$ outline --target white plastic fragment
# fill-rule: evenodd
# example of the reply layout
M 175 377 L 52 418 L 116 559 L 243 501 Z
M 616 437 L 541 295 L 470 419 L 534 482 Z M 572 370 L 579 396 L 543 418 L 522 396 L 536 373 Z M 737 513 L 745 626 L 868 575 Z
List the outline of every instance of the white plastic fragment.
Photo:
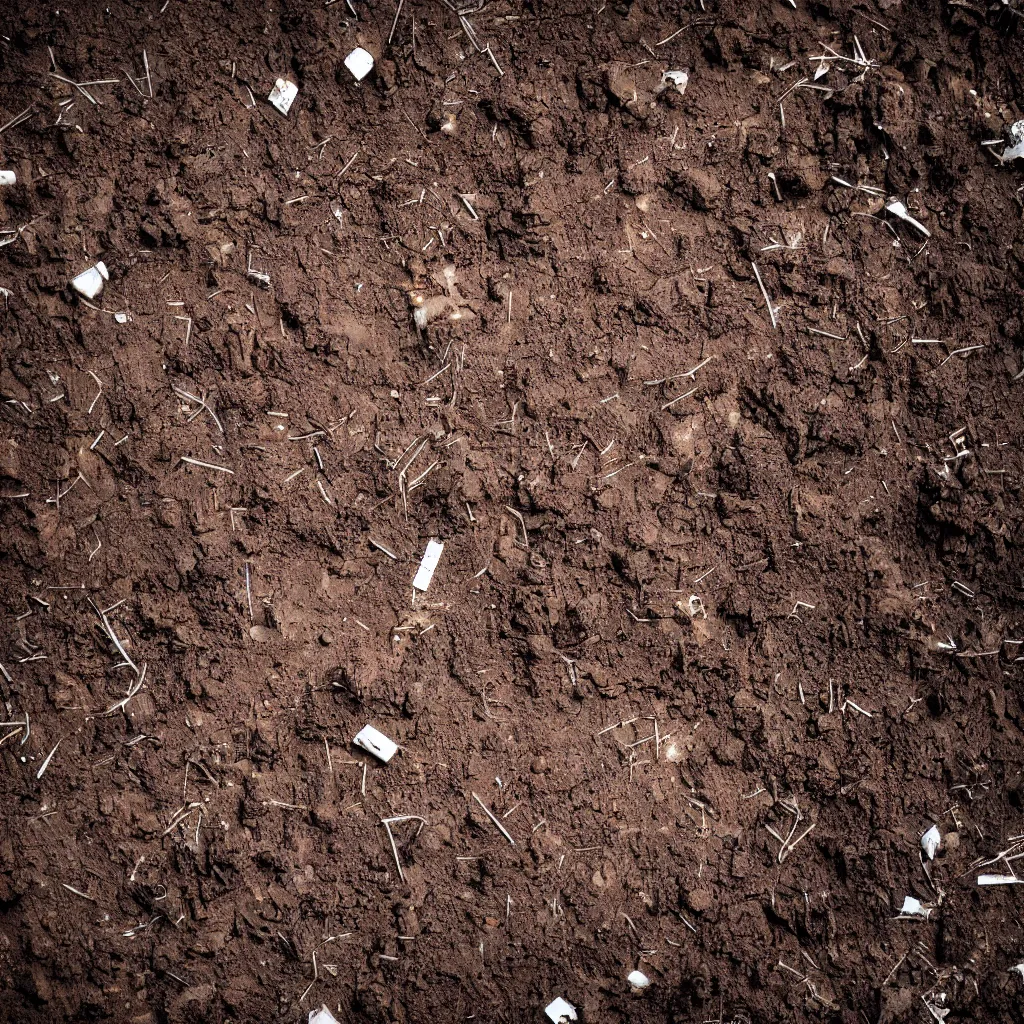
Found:
M 17 179 L 16 172 L 9 170 L 0 170 L 0 186 L 7 185 L 14 185 Z
M 346 66 L 357 82 L 364 79 L 374 67 L 374 57 L 362 47 L 358 47 L 349 53 L 344 62 Z
M 337 1020 L 325 1005 L 318 1010 L 309 1011 L 308 1024 L 338 1024 Z
M 1011 125 L 1008 131 L 1008 140 L 1009 144 L 999 158 L 1001 162 L 1007 162 L 1019 158 L 1024 158 L 1024 120 L 1020 120 Z
M 934 825 L 921 836 L 921 846 L 925 855 L 929 860 L 933 860 L 938 849 L 941 843 L 941 833 L 937 826 Z
M 897 200 L 892 200 L 885 206 L 886 210 L 901 220 L 910 225 L 919 231 L 927 238 L 931 237 L 930 231 L 921 223 L 910 215 L 905 205 L 901 202 Z
M 95 299 L 102 291 L 105 283 L 109 278 L 109 273 L 104 261 L 99 261 L 93 266 L 79 274 L 72 280 L 71 284 L 74 289 L 86 298 Z
M 931 912 L 931 908 L 925 908 L 919 900 L 910 896 L 906 896 L 899 915 L 909 917 L 916 917 L 922 919 L 929 919 Z
M 683 70 L 668 70 L 662 73 L 662 89 L 672 87 L 681 95 L 685 94 L 689 79 L 689 75 L 687 71 Z
M 1024 979 L 1024 962 L 1022 962 L 1012 966 L 1008 969 L 1008 973 L 1018 972 L 1022 979 Z
M 980 886 L 992 886 L 1020 884 L 1023 880 L 1011 874 L 983 874 L 978 876 L 977 883 Z
M 633 970 L 627 977 L 627 981 L 636 992 L 648 988 L 651 983 L 649 978 L 642 972 L 638 970 Z
M 553 1024 L 564 1024 L 564 1022 L 576 1022 L 578 1019 L 575 1007 L 570 1003 L 561 997 L 556 997 L 545 1009 L 545 1013 Z
M 444 548 L 444 544 L 432 538 L 428 543 L 420 564 L 412 584 L 415 589 L 423 592 L 427 591 Z
M 118 312 L 114 314 L 114 318 L 117 323 L 121 325 L 126 324 L 129 320 L 129 315 L 125 312 Z
M 283 115 L 287 115 L 298 93 L 298 87 L 289 80 L 278 78 L 268 97 L 268 101 Z
M 393 741 L 371 726 L 367 725 L 354 737 L 354 743 L 383 762 L 388 763 L 397 751 L 399 747 Z

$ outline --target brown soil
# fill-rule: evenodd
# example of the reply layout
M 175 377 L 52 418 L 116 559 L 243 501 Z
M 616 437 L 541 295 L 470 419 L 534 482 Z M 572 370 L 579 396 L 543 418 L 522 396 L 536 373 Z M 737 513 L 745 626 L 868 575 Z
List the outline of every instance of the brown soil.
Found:
M 1022 176 L 981 145 L 1024 115 L 1024 62 L 1014 9 L 1000 4 L 755 2 L 490 3 L 463 27 L 441 0 L 376 3 L 314 0 L 9 3 L 0 12 L 1 123 L 31 105 L 30 117 L 0 133 L 0 162 L 19 182 L 0 189 L 0 384 L 3 581 L 0 879 L 0 1018 L 6 1021 L 297 1022 L 324 1003 L 344 1022 L 541 1021 L 548 1001 L 564 995 L 587 1022 L 1022 1020 L 1024 933 L 1015 886 L 978 888 L 976 862 L 1011 849 L 1024 829 L 1021 558 Z M 88 306 L 68 282 L 100 258 L 111 272 L 103 297 Z M 384 766 L 351 744 L 368 722 L 402 745 Z M 410 581 L 431 536 L 446 544 L 430 591 L 415 597 Z M 378 58 L 376 72 L 357 86 L 341 61 L 360 42 Z M 278 76 L 300 87 L 288 118 L 265 102 Z M 944 844 L 926 873 L 918 839 L 935 822 Z M 884 213 L 887 197 L 899 197 L 932 237 Z M 895 919 L 909 894 L 931 909 L 928 920 Z M 664 69 L 688 69 L 686 94 L 661 86 Z M 639 995 L 624 980 L 638 966 L 653 982 Z M 381 819 L 406 815 L 393 826 L 401 878 Z M 434 317 L 419 331 L 410 291 Z M 778 311 L 775 331 L 752 264 Z

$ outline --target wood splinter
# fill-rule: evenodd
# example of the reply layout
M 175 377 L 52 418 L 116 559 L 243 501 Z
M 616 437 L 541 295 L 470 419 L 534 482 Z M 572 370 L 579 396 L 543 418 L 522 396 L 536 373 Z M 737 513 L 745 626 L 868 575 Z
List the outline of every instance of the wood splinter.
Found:
M 419 835 L 423 828 L 427 826 L 428 822 L 423 817 L 416 815 L 402 815 L 381 819 L 381 823 L 385 828 L 389 839 L 396 865 L 401 881 L 405 882 L 404 872 L 399 857 L 397 846 L 390 825 L 412 820 L 420 821 L 420 826 L 413 838 L 414 840 Z
M 505 828 L 500 821 L 474 791 L 471 794 L 473 798 L 484 811 L 489 818 L 507 840 L 509 841 L 510 845 L 515 846 L 515 842 L 512 836 Z

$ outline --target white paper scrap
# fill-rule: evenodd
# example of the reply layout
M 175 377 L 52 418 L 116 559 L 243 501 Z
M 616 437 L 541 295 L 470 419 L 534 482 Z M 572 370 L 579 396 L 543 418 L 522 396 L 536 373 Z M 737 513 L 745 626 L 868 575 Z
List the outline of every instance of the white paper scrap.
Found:
M 925 908 L 919 900 L 910 896 L 906 896 L 900 912 L 901 916 L 915 917 L 926 919 L 930 917 L 931 909 Z
M 364 79 L 374 67 L 374 57 L 362 47 L 358 47 L 349 53 L 344 62 L 346 66 L 357 82 Z
M 416 574 L 413 581 L 412 586 L 416 589 L 423 592 L 427 591 L 444 548 L 444 543 L 431 538 L 428 543 Z
M 573 1022 L 578 1020 L 577 1014 L 574 1006 L 561 997 L 557 997 L 545 1009 L 545 1013 L 554 1024 L 564 1024 L 564 1022 Z
M 941 843 L 941 835 L 938 826 L 934 825 L 926 831 L 921 838 L 921 846 L 926 856 L 929 860 L 933 860 L 938 849 Z
M 684 94 L 688 84 L 689 78 L 688 72 L 684 70 L 668 70 L 662 73 L 662 87 L 666 88 L 670 86 L 674 88 L 680 95 Z
M 399 747 L 393 741 L 368 724 L 358 733 L 354 739 L 355 744 L 385 763 L 389 762 L 397 751 Z
M 14 185 L 17 179 L 16 172 L 9 170 L 0 170 L 0 185 Z
M 268 97 L 268 101 L 286 117 L 298 93 L 298 87 L 291 81 L 279 78 L 276 82 Z
M 336 1019 L 326 1006 L 322 1006 L 319 1010 L 310 1010 L 307 1024 L 339 1024 Z
M 104 262 L 100 261 L 93 266 L 76 276 L 71 283 L 72 287 L 87 299 L 95 299 L 102 291 L 105 283 L 109 278 L 109 273 Z
M 1012 124 L 1008 132 L 1009 145 L 1004 150 L 1002 154 L 999 158 L 1002 162 L 1007 162 L 1020 158 L 1024 158 L 1024 120 L 1020 120 Z

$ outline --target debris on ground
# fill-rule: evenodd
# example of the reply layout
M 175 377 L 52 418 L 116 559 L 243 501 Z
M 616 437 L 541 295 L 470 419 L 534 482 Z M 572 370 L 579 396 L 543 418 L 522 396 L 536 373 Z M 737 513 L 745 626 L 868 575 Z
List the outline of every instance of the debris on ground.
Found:
M 283 115 L 287 116 L 292 105 L 298 93 L 298 87 L 293 82 L 278 77 L 268 97 L 268 101 Z
M 72 280 L 71 285 L 78 293 L 88 299 L 95 299 L 102 293 L 105 284 L 109 279 L 109 273 L 103 260 L 98 262 L 79 274 Z
M 551 1021 L 546 1004 L 571 1020 L 648 1022 L 1018 1020 L 1024 939 L 1016 920 L 1023 871 L 1024 287 L 1024 86 L 1012 4 L 815 4 L 761 0 L 563 4 L 337 0 L 269 5 L 160 0 L 141 6 L 84 0 L 70 12 L 11 0 L 0 21 L 0 808 L 0 1017 L 30 1024 L 59 1020 L 259 1022 Z
M 361 47 L 356 47 L 346 57 L 344 62 L 346 67 L 357 82 L 362 81 L 374 68 L 374 58 L 368 51 Z
M 545 1012 L 549 1019 L 554 1024 L 567 1024 L 578 1020 L 578 1018 L 575 1007 L 562 997 L 557 997 L 545 1007 Z
M 365 725 L 354 738 L 355 744 L 385 763 L 389 762 L 399 748 L 396 743 L 370 725 Z

